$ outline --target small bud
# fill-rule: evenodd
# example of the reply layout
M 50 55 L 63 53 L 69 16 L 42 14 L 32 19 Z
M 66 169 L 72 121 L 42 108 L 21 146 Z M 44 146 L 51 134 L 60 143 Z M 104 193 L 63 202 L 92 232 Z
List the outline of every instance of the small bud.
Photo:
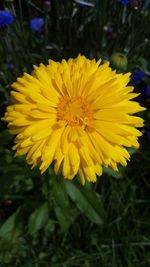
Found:
M 128 62 L 127 58 L 124 54 L 120 53 L 115 53 L 111 56 L 110 61 L 111 66 L 119 71 L 125 71 L 127 67 Z

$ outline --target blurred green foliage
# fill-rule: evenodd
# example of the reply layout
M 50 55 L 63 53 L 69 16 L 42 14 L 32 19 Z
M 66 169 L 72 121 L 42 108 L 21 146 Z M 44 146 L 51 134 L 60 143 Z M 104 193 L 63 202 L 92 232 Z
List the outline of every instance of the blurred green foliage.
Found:
M 66 181 L 60 177 L 54 177 L 52 166 L 46 174 L 41 176 L 38 168 L 30 170 L 23 157 L 15 158 L 11 148 L 13 144 L 13 138 L 9 133 L 4 122 L 0 122 L 1 127 L 0 136 L 1 143 L 0 148 L 0 266 L 17 267 L 38 267 L 42 266 L 63 267 L 83 266 L 88 267 L 109 267 L 147 267 L 150 262 L 150 237 L 148 230 L 150 224 L 149 193 L 150 185 L 149 181 L 150 165 L 150 141 L 146 139 L 145 135 L 140 139 L 141 147 L 138 151 L 131 149 L 132 158 L 127 168 L 120 168 L 119 174 L 109 169 L 104 169 L 104 175 L 100 177 L 95 185 L 87 183 L 83 188 L 77 180 L 72 182 Z M 16 1 L 1 1 L 2 8 L 8 8 L 15 16 L 15 22 L 6 29 L 0 29 L 0 108 L 2 117 L 6 107 L 9 103 L 10 84 L 25 71 L 31 73 L 33 64 L 46 63 L 49 58 L 56 60 L 77 56 L 79 52 L 90 58 L 107 60 L 116 52 L 124 54 L 128 60 L 127 71 L 132 71 L 138 67 L 145 72 L 146 76 L 142 82 L 135 85 L 135 90 L 141 93 L 139 101 L 149 109 L 144 115 L 147 125 L 150 121 L 149 105 L 150 99 L 144 97 L 144 90 L 150 83 L 150 15 L 145 7 L 148 1 L 144 1 L 144 6 L 135 6 L 135 1 L 130 1 L 126 7 L 116 0 L 86 1 L 61 0 L 45 1 L 39 1 L 20 0 Z M 30 18 L 41 16 L 45 19 L 43 32 L 33 32 L 30 26 Z

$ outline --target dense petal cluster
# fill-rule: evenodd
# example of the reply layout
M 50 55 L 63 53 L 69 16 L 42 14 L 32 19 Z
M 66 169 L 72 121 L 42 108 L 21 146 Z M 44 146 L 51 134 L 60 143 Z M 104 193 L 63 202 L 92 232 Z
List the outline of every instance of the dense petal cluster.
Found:
M 138 148 L 139 145 L 137 139 L 142 133 L 135 128 L 143 126 L 143 120 L 136 116 L 130 115 L 145 109 L 131 99 L 137 96 L 133 91 L 133 87 L 127 85 L 129 81 L 130 73 L 124 74 L 118 74 L 110 68 L 108 62 L 100 65 L 100 61 L 90 60 L 83 56 L 79 55 L 76 59 L 62 60 L 61 63 L 50 60 L 47 66 L 40 64 L 40 67 L 35 66 L 32 75 L 25 73 L 22 78 L 18 78 L 16 82 L 11 86 L 15 89 L 11 92 L 12 105 L 8 106 L 4 118 L 7 122 L 11 133 L 16 135 L 14 150 L 16 150 L 16 155 L 26 155 L 27 162 L 33 166 L 39 163 L 42 174 L 53 161 L 55 173 L 62 172 L 63 176 L 68 179 L 73 179 L 74 175 L 79 175 L 83 184 L 86 180 L 96 182 L 96 175 L 102 175 L 102 166 L 109 166 L 117 171 L 117 162 L 125 166 L 130 157 L 125 147 L 133 147 Z
M 0 10 L 0 28 L 4 28 L 9 26 L 14 20 L 14 17 L 9 11 L 5 10 Z

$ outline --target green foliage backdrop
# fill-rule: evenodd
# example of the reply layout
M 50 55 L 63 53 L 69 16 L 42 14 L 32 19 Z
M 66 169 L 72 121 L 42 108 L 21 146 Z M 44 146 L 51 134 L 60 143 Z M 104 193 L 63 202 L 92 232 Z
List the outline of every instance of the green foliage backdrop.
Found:
M 148 134 L 144 127 L 143 131 L 144 135 L 140 138 L 141 148 L 137 151 L 131 149 L 132 158 L 127 168 L 121 168 L 119 173 L 106 169 L 95 185 L 87 183 L 83 188 L 77 180 L 71 183 L 59 177 L 54 177 L 52 166 L 46 174 L 40 175 L 38 168 L 32 170 L 27 165 L 24 158 L 15 158 L 12 150 L 13 138 L 9 133 L 5 123 L 0 121 L 0 146 L 0 266 L 17 267 L 38 267 L 42 266 L 49 267 L 71 267 L 75 266 L 96 267 L 147 267 L 150 262 L 150 237 L 148 230 L 150 224 L 149 193 L 150 185 L 149 181 L 150 165 L 150 141 L 146 138 Z M 10 84 L 25 72 L 31 72 L 33 64 L 46 63 L 48 59 L 60 60 L 64 58 L 75 57 L 80 53 L 90 58 L 109 60 L 112 55 L 117 52 L 122 53 L 127 57 L 128 63 L 125 71 L 133 71 L 138 68 L 143 71 L 145 76 L 142 81 L 133 83 L 136 91 L 142 93 L 138 100 L 149 109 L 143 115 L 148 126 L 150 118 L 149 108 L 150 98 L 145 96 L 145 91 L 150 82 L 150 18 L 149 1 L 128 1 L 127 5 L 122 4 L 123 1 L 112 0 L 90 1 L 57 0 L 49 1 L 22 1 L 17 1 L 2 1 L 0 9 L 7 8 L 14 16 L 14 21 L 8 28 L 0 28 L 0 109 L 2 117 L 9 102 Z M 30 20 L 35 17 L 43 17 L 45 21 L 43 30 L 39 32 L 34 32 L 30 26 Z

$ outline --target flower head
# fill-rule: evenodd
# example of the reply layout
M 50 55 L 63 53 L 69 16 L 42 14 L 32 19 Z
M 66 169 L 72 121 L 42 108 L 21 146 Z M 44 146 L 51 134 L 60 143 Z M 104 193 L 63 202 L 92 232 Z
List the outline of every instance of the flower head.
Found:
M 36 17 L 38 18 L 34 18 L 30 20 L 30 26 L 32 30 L 32 31 L 37 32 L 42 32 L 44 27 L 44 18 L 42 17 Z
M 150 141 L 150 125 L 146 124 L 148 125 L 145 125 L 144 130 L 145 135 L 148 140 Z
M 9 26 L 14 20 L 14 17 L 9 11 L 5 10 L 0 10 L 0 28 L 5 28 Z
M 150 97 L 150 85 L 147 85 L 145 89 L 144 96 L 146 97 Z
M 129 0 L 119 0 L 119 1 L 122 5 L 127 6 L 129 2 Z
M 145 76 L 145 74 L 142 70 L 138 69 L 136 69 L 132 74 L 131 78 L 134 83 L 138 83 L 142 82 Z
M 85 180 L 96 182 L 96 175 L 102 175 L 102 166 L 109 166 L 117 171 L 117 162 L 126 167 L 126 161 L 129 160 L 130 156 L 125 147 L 139 147 L 137 139 L 142 133 L 134 127 L 143 127 L 143 119 L 131 114 L 144 110 L 138 103 L 130 100 L 137 96 L 133 91 L 133 87 L 127 85 L 129 81 L 130 72 L 124 75 L 118 74 L 110 68 L 108 62 L 104 64 L 100 65 L 100 61 L 91 60 L 79 55 L 76 59 L 62 60 L 61 63 L 50 60 L 47 66 L 40 64 L 40 67 L 35 66 L 32 75 L 25 73 L 22 78 L 18 78 L 16 82 L 12 84 L 13 90 L 11 93 L 12 105 L 8 106 L 4 118 L 7 122 L 11 133 L 16 135 L 14 150 L 16 150 L 16 155 L 26 155 L 27 162 L 33 166 L 39 163 L 42 174 L 53 161 L 55 173 L 62 172 L 63 176 L 68 179 L 73 179 L 77 173 L 84 185 Z
M 8 70 L 14 70 L 15 66 L 13 63 L 8 63 L 7 66 Z

